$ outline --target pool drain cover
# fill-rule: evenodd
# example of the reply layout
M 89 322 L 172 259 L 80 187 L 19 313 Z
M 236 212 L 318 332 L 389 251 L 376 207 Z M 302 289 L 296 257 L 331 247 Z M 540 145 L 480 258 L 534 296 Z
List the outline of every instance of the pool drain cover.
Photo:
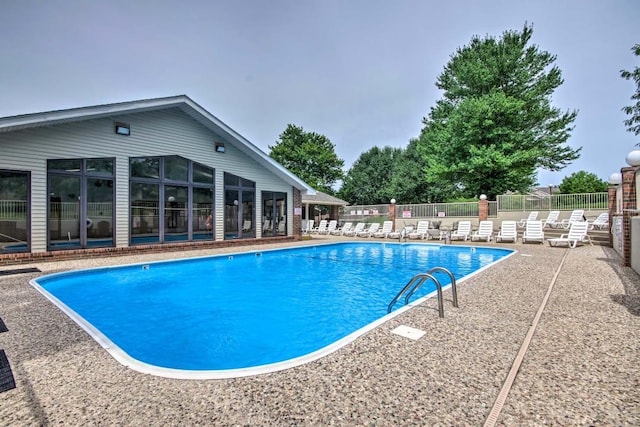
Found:
M 16 387 L 15 381 L 7 358 L 4 350 L 0 350 L 0 392 L 8 391 Z
M 390 332 L 410 339 L 417 340 L 426 334 L 426 332 L 418 329 L 403 325 L 401 325 Z

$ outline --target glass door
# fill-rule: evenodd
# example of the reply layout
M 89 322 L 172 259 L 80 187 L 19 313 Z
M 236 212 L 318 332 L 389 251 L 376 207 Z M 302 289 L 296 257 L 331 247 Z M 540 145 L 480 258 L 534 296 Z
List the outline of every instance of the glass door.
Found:
M 49 178 L 49 207 L 48 211 L 49 225 L 49 250 L 70 249 L 80 247 L 81 241 L 81 235 L 80 222 L 81 214 L 80 210 L 81 188 L 81 178 L 74 176 L 61 176 L 51 175 Z
M 214 228 L 213 213 L 213 190 L 210 188 L 204 188 L 194 187 L 193 192 L 192 219 L 193 217 L 192 232 L 193 240 L 209 240 L 213 239 Z
M 187 208 L 188 200 L 188 187 L 170 186 L 166 185 L 164 195 L 165 200 L 164 209 L 164 242 L 179 241 L 184 241 L 188 240 Z
M 239 208 L 239 190 L 225 190 L 225 212 L 224 216 L 225 220 L 225 224 L 224 233 L 225 239 L 233 239 L 239 237 L 239 226 L 238 228 L 239 220 L 238 216 Z
M 113 179 L 91 178 L 87 178 L 87 244 L 88 247 L 93 247 L 112 246 L 114 242 L 113 231 Z
M 286 201 L 287 193 L 274 193 L 275 199 L 276 213 L 278 220 L 278 225 L 276 231 L 278 236 L 287 236 L 287 216 Z

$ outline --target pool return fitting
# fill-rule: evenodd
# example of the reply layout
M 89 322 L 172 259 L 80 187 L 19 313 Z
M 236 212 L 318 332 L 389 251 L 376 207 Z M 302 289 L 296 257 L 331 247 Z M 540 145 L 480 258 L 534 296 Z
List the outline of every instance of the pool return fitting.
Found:
M 442 272 L 448 274 L 451 280 L 452 293 L 453 297 L 453 306 L 457 308 L 458 306 L 456 280 L 454 275 L 447 269 L 443 267 L 434 267 L 426 273 L 421 273 L 414 276 L 393 299 L 388 306 L 387 313 L 391 312 L 393 307 L 398 300 L 404 295 L 404 305 L 407 305 L 412 295 L 428 280 L 432 281 L 436 284 L 437 293 L 439 316 L 440 318 L 444 318 L 443 298 L 442 291 L 442 286 L 439 280 L 431 273 Z

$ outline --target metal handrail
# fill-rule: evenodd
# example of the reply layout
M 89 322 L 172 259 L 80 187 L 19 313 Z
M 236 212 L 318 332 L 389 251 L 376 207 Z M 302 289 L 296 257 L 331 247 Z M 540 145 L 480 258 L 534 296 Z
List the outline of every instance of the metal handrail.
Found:
M 411 278 L 407 283 L 388 305 L 387 313 L 390 313 L 394 305 L 405 294 L 404 304 L 407 305 L 412 295 L 428 280 L 432 280 L 436 285 L 439 313 L 439 317 L 443 318 L 444 316 L 442 286 L 438 279 L 430 273 L 441 272 L 448 274 L 451 280 L 453 299 L 453 306 L 458 307 L 456 278 L 451 271 L 443 267 L 434 267 L 427 272 L 418 274 Z

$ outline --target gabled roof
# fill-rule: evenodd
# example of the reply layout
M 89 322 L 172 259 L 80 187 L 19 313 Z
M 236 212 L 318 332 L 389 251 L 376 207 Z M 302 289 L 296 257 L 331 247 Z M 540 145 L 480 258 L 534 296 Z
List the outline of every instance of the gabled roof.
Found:
M 320 191 L 316 190 L 314 195 L 307 194 L 302 196 L 302 204 L 311 204 L 333 206 L 345 206 L 349 204 L 349 203 L 343 200 Z
M 121 115 L 173 108 L 178 108 L 204 126 L 228 141 L 233 142 L 236 147 L 286 182 L 299 189 L 304 193 L 311 195 L 315 194 L 315 190 L 268 155 L 216 117 L 185 95 L 179 95 L 170 97 L 158 98 L 77 108 L 37 113 L 0 118 L 0 133 L 55 125 L 64 123 L 75 122 L 117 115 Z

